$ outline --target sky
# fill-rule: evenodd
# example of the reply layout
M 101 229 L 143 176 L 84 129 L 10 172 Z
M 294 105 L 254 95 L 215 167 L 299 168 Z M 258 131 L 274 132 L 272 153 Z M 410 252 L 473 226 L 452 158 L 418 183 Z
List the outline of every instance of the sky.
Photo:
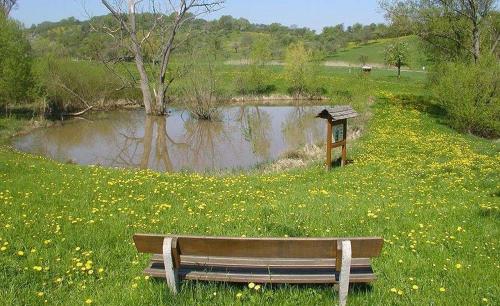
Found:
M 358 22 L 365 24 L 384 22 L 383 14 L 378 7 L 378 0 L 226 0 L 223 8 L 216 12 L 204 17 L 206 19 L 218 18 L 223 15 L 230 15 L 237 18 L 242 17 L 253 23 L 269 24 L 275 22 L 289 26 L 294 25 L 301 27 L 308 27 L 319 32 L 324 27 L 342 23 L 347 26 Z M 12 17 L 22 22 L 26 27 L 46 21 L 56 21 L 73 16 L 78 19 L 84 20 L 91 16 L 107 14 L 106 8 L 102 5 L 100 0 L 18 0 L 18 7 L 11 13 Z

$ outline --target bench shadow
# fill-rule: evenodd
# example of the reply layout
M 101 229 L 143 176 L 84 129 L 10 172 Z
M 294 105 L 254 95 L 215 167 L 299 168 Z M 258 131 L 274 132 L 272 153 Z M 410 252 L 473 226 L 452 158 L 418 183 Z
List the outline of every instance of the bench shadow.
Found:
M 191 289 L 195 286 L 215 287 L 218 290 L 231 289 L 234 291 L 241 291 L 249 288 L 247 283 L 219 282 L 211 281 L 189 280 L 182 280 L 179 285 L 179 293 L 185 292 Z M 331 290 L 332 296 L 338 296 L 338 288 L 337 284 L 286 284 L 258 283 L 254 283 L 263 287 L 267 290 L 285 290 L 289 289 L 296 290 Z M 366 294 L 373 291 L 373 286 L 370 284 L 360 283 L 349 284 L 349 295 Z M 167 286 L 165 279 L 159 278 L 152 278 L 152 282 L 157 285 L 162 286 L 162 285 Z

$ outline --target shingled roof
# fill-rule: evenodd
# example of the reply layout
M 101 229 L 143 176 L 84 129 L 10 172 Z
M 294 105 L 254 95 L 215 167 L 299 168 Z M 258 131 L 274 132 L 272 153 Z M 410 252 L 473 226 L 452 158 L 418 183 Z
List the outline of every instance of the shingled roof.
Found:
M 322 118 L 325 119 L 331 119 L 334 121 L 351 118 L 357 117 L 359 115 L 358 114 L 351 106 L 347 105 L 340 105 L 328 108 L 327 108 L 320 112 L 316 117 Z

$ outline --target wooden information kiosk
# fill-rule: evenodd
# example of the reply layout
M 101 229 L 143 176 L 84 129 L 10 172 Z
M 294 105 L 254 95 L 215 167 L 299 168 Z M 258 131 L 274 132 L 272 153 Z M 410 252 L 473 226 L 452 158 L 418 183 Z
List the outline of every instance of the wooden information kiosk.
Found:
M 347 141 L 347 119 L 353 118 L 358 116 L 358 114 L 351 106 L 345 105 L 340 105 L 325 109 L 317 115 L 318 118 L 322 118 L 327 120 L 326 149 L 326 167 L 328 171 L 332 166 L 332 149 L 338 147 L 342 147 L 341 162 L 341 166 L 346 165 L 347 155 L 347 151 L 346 147 Z

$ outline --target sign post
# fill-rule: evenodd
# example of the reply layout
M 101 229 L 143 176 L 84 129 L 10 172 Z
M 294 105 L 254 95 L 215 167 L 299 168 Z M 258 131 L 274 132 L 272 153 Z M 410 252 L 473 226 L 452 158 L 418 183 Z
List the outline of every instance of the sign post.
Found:
M 326 169 L 330 170 L 332 166 L 332 149 L 334 148 L 341 147 L 341 166 L 345 166 L 347 159 L 347 119 L 356 117 L 358 116 L 357 112 L 353 110 L 351 106 L 344 105 L 340 106 L 336 106 L 332 108 L 325 109 L 316 116 L 327 120 L 326 149 Z

